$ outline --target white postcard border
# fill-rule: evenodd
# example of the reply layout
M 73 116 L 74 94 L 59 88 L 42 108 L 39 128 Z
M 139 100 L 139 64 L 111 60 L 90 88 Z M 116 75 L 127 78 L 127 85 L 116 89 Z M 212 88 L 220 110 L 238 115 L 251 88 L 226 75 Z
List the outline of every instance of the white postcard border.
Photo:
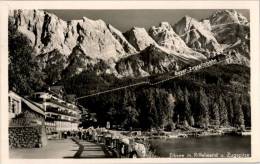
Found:
M 259 1 L 244 1 L 238 0 L 240 1 L 6 1 L 0 2 L 0 80 L 0 105 L 1 109 L 0 122 L 1 127 L 0 136 L 0 143 L 1 147 L 0 162 L 4 164 L 26 164 L 37 163 L 41 164 L 48 163 L 60 163 L 64 164 L 71 163 L 109 163 L 170 163 L 175 162 L 184 163 L 188 162 L 197 163 L 205 162 L 210 163 L 223 162 L 227 163 L 232 162 L 260 162 L 260 130 L 259 126 L 260 106 L 260 73 L 259 75 L 260 67 L 259 40 Z M 251 60 L 251 104 L 252 134 L 251 138 L 252 158 L 195 158 L 168 158 L 120 159 L 42 159 L 9 159 L 8 132 L 8 62 L 8 31 L 7 27 L 8 23 L 8 10 L 13 9 L 204 9 L 250 9 L 250 34 L 251 40 L 250 44 Z

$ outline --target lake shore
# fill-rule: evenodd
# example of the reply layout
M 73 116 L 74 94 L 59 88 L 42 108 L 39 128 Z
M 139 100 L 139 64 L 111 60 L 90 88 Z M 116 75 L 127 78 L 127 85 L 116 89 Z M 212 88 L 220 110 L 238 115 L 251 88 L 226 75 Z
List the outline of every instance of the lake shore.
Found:
M 205 129 L 191 128 L 188 130 L 180 130 L 180 129 L 173 131 L 161 131 L 163 130 L 158 131 L 154 130 L 155 131 L 137 131 L 121 132 L 121 134 L 134 138 L 139 139 L 157 139 L 178 138 L 197 137 L 216 136 L 251 136 L 251 130 L 242 130 L 237 128 L 229 127 L 224 127 L 216 129 L 210 128 L 206 130 Z

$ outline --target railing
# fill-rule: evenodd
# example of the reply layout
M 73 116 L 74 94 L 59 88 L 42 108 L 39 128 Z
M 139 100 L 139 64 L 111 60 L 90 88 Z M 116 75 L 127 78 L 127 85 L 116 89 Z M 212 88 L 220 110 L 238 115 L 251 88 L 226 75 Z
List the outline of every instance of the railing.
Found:
M 58 101 L 51 98 L 52 99 L 47 99 L 46 102 L 50 102 L 55 104 L 66 108 L 69 109 L 76 111 L 78 110 L 77 107 L 71 107 L 69 104 L 68 106 L 66 102 L 61 103 L 63 102 L 58 102 Z
M 68 120 L 69 119 L 64 119 L 56 117 L 47 116 L 46 120 L 44 121 L 61 121 L 74 123 L 78 123 L 80 121 L 76 119 Z
M 48 107 L 46 108 L 46 112 L 51 112 L 64 115 L 69 116 L 75 117 L 79 117 L 79 115 L 75 114 L 74 114 L 71 112 L 64 111 L 60 111 L 56 108 Z
M 120 134 L 116 134 L 112 131 L 107 130 L 103 131 L 98 130 L 94 129 L 90 129 L 79 132 L 75 132 L 78 137 L 78 138 L 106 146 L 111 151 L 118 157 L 121 158 L 131 158 L 138 157 L 142 158 L 147 157 L 147 149 L 145 145 L 141 143 L 135 142 L 133 138 Z

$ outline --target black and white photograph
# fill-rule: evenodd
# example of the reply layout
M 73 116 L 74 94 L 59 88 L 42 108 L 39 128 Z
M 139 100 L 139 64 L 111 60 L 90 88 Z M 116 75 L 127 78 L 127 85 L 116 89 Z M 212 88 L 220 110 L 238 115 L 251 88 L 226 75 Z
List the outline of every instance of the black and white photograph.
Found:
M 7 85 L 8 89 L 7 108 L 0 108 L 7 112 L 8 123 L 4 126 L 8 129 L 8 154 L 10 159 L 79 159 L 83 160 L 92 159 L 130 159 L 134 158 L 179 159 L 183 158 L 252 159 L 252 96 L 252 80 L 254 76 L 251 69 L 252 65 L 251 39 L 252 35 L 251 11 L 248 7 L 240 8 L 208 8 L 124 9 L 89 9 L 56 8 L 9 8 L 7 14 L 8 18 L 8 51 L 6 64 L 8 68 Z

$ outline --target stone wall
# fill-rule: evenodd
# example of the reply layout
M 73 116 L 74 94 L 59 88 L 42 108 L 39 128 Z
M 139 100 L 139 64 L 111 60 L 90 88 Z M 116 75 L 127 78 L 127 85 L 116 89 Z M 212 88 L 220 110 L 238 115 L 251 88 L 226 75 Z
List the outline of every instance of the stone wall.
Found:
M 16 127 L 9 127 L 9 147 L 12 148 L 35 148 L 45 146 L 47 143 L 47 139 L 46 135 L 45 128 L 44 126 L 18 126 Z

